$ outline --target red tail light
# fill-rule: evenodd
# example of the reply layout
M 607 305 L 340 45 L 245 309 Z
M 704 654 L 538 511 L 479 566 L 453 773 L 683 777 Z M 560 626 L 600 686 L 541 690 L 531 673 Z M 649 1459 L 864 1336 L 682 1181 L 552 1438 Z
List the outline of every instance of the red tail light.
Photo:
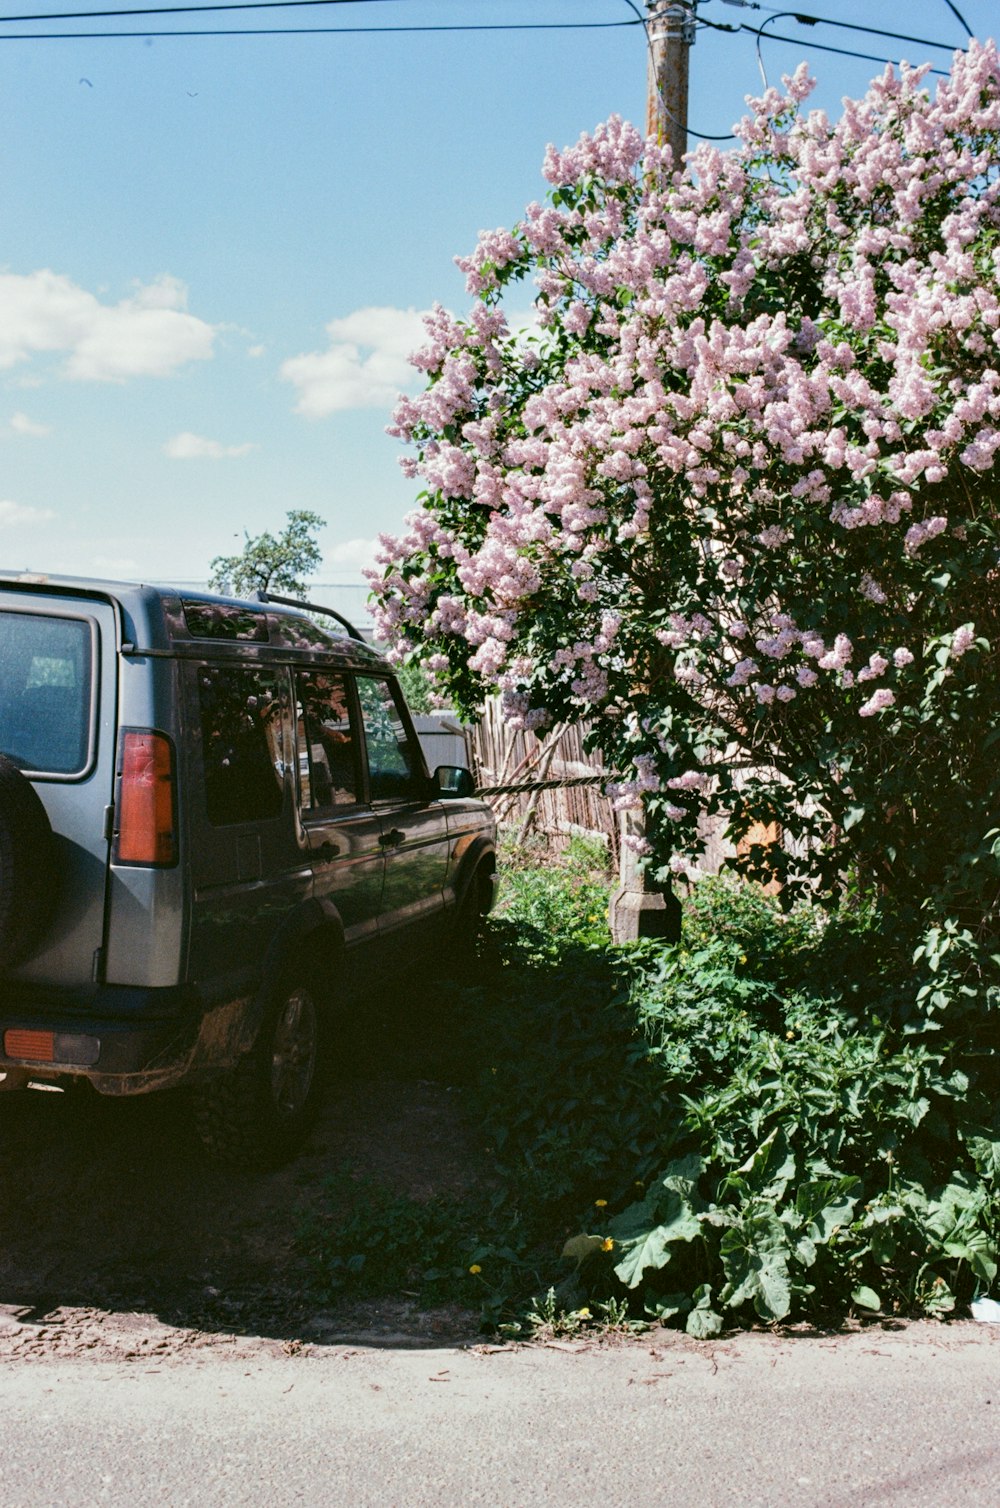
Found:
M 119 793 L 118 831 L 115 852 L 116 861 L 151 866 L 172 865 L 176 858 L 174 823 L 174 769 L 172 744 L 166 736 L 153 732 L 127 731 L 122 734 L 121 771 Z

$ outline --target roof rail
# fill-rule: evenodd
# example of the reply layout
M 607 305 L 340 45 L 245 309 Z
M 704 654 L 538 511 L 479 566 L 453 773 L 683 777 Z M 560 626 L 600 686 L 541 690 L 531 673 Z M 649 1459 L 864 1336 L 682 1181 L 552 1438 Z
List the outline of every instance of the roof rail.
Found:
M 321 613 L 331 616 L 347 631 L 348 635 L 359 642 L 365 643 L 364 637 L 348 619 L 334 609 L 315 603 L 274 594 L 260 588 L 255 595 L 257 600 L 264 604 L 273 603 L 296 608 L 309 612 Z

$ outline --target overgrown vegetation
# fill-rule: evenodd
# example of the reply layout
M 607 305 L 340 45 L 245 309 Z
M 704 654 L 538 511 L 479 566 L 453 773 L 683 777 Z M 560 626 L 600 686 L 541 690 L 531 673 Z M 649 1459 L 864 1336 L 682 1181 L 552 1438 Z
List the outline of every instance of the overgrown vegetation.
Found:
M 908 959 L 895 951 L 881 916 L 858 901 L 831 918 L 806 905 L 785 914 L 765 893 L 744 884 L 704 880 L 687 901 L 683 942 L 611 948 L 605 922 L 608 882 L 599 853 L 576 841 L 557 868 L 507 853 L 504 904 L 490 925 L 480 982 L 443 981 L 429 996 L 420 1032 L 451 1078 L 462 1078 L 493 1163 L 488 1186 L 471 1196 L 419 1204 L 358 1190 L 350 1208 L 303 1234 L 319 1283 L 331 1290 L 371 1293 L 405 1290 L 423 1300 L 478 1303 L 485 1324 L 511 1334 L 664 1321 L 706 1337 L 726 1327 L 806 1318 L 832 1324 L 852 1315 L 950 1315 L 997 1276 L 1000 1139 L 992 1050 L 916 1030 L 905 1008 Z

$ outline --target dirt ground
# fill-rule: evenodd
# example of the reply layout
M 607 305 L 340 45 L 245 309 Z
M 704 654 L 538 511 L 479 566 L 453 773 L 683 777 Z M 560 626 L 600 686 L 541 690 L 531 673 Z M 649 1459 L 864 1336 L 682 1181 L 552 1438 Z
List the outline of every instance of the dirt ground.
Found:
M 482 1151 L 464 1110 L 462 1087 L 433 1076 L 437 1065 L 416 1053 L 405 1060 L 371 1065 L 334 1087 L 324 1115 L 299 1157 L 277 1172 L 256 1176 L 236 1174 L 205 1161 L 189 1128 L 184 1095 L 177 1093 L 117 1101 L 35 1090 L 0 1094 L 0 1360 L 16 1357 L 169 1355 L 196 1347 L 296 1349 L 361 1339 L 367 1344 L 446 1344 L 476 1337 L 475 1314 L 418 1311 L 405 1297 L 390 1303 L 330 1306 L 309 1297 L 307 1275 L 294 1238 L 305 1213 L 318 1203 L 328 1208 L 330 1180 L 372 1181 L 393 1192 L 419 1198 L 466 1189 L 483 1173 Z

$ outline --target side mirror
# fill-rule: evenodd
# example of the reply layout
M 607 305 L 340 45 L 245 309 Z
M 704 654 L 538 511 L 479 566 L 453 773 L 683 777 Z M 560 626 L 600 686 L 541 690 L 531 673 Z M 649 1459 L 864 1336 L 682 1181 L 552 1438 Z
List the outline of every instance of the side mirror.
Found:
M 471 772 L 463 767 L 448 765 L 439 765 L 434 772 L 433 781 L 437 793 L 443 798 L 456 798 L 473 796 L 475 790 L 475 783 Z

